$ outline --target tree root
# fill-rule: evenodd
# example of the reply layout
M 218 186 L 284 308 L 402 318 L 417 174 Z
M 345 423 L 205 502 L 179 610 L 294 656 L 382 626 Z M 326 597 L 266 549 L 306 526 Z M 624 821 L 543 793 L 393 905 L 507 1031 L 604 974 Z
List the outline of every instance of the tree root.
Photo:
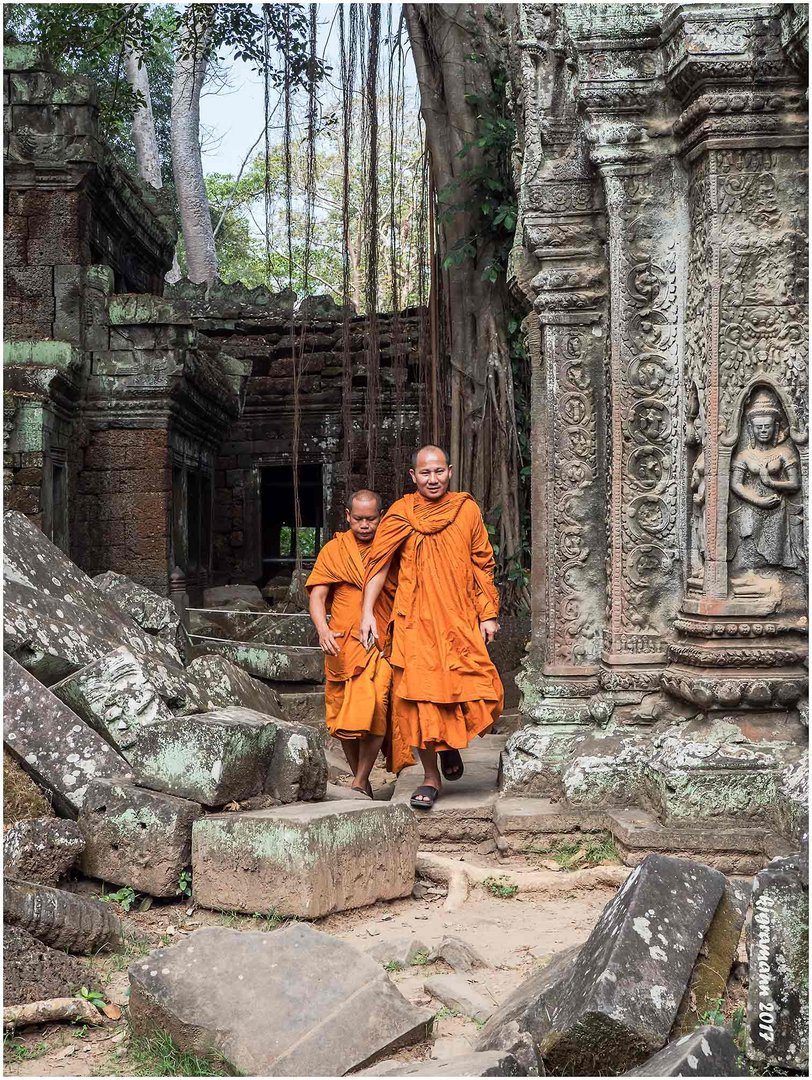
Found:
M 3 1025 L 4 1029 L 54 1022 L 83 1023 L 97 1025 L 104 1023 L 102 1016 L 94 1004 L 81 998 L 71 998 L 65 997 L 44 1000 L 28 1004 L 3 1007 Z
M 540 893 L 553 897 L 604 886 L 620 886 L 631 872 L 632 868 L 618 865 L 601 865 L 571 872 L 533 871 L 516 871 L 477 866 L 448 857 L 427 852 L 419 852 L 417 856 L 417 872 L 430 880 L 448 885 L 448 895 L 444 903 L 444 910 L 451 912 L 459 909 L 468 898 L 470 890 L 483 884 L 487 878 L 497 878 L 502 885 L 515 886 L 520 893 Z

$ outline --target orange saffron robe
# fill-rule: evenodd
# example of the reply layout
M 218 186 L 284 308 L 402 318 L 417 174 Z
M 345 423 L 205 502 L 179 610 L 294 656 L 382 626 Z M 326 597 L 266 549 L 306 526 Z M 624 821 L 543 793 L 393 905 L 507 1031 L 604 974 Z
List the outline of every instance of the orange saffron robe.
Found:
M 468 493 L 449 492 L 438 501 L 427 500 L 418 493 L 407 495 L 392 505 L 378 528 L 366 566 L 366 583 L 394 556 L 399 556 L 397 590 L 394 601 L 391 662 L 393 669 L 393 738 L 409 746 L 464 749 L 475 735 L 482 735 L 501 714 L 504 698 L 502 682 L 485 646 L 479 626 L 480 622 L 498 617 L 499 599 L 493 579 L 494 555 L 478 506 Z
M 359 640 L 364 575 L 371 545 L 359 545 L 351 530 L 335 535 L 321 550 L 306 583 L 308 594 L 314 586 L 328 585 L 327 611 L 331 615 L 330 628 L 338 636 L 339 652 L 337 656 L 325 655 L 325 713 L 329 733 L 340 739 L 357 739 L 369 735 L 385 736 L 389 734 L 392 673 L 389 661 L 378 647 L 367 651 Z M 383 627 L 389 622 L 395 590 L 395 573 L 389 575 L 374 612 Z M 391 739 L 386 739 L 387 765 L 402 767 L 401 752 L 393 751 Z

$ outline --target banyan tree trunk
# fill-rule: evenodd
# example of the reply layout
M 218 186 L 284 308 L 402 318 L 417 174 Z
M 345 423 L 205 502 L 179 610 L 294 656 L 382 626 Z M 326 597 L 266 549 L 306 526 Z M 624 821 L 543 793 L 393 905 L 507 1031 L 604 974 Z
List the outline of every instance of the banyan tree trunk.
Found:
M 494 92 L 493 71 L 504 62 L 503 48 L 487 5 L 405 4 L 404 10 L 415 62 L 434 187 L 441 197 L 439 232 L 441 258 L 473 238 L 474 256 L 443 271 L 449 318 L 451 381 L 451 424 L 450 453 L 455 469 L 455 486 L 472 493 L 486 513 L 497 519 L 501 555 L 508 559 L 520 551 L 518 454 L 513 401 L 513 383 L 507 330 L 509 297 L 504 273 L 496 282 L 483 279 L 483 272 L 500 257 L 498 238 L 490 235 L 468 178 L 488 161 L 475 144 L 478 136 L 478 106 L 472 102 L 490 100 Z M 451 214 L 443 213 L 443 192 L 453 192 L 447 202 L 467 205 Z

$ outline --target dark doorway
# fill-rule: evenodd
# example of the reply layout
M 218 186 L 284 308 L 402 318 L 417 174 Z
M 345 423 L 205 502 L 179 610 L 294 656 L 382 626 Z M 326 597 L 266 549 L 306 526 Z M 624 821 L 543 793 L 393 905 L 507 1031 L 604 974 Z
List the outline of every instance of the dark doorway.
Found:
M 298 545 L 304 561 L 312 563 L 322 544 L 323 522 L 323 491 L 322 468 L 320 464 L 304 464 L 299 466 L 299 498 L 302 524 L 297 531 L 295 524 L 293 469 L 291 465 L 262 467 L 261 484 L 263 572 L 267 577 L 295 565 Z

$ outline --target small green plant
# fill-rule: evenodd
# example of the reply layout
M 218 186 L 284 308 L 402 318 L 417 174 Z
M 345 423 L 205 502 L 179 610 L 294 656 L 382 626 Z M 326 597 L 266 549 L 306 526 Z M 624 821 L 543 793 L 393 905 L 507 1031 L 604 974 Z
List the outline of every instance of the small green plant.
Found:
M 434 1017 L 435 1021 L 453 1017 L 458 1017 L 459 1013 L 445 1006 L 442 1006 L 435 1012 Z
M 36 1059 L 48 1052 L 50 1046 L 45 1042 L 38 1042 L 32 1046 L 28 1046 L 18 1038 L 10 1033 L 4 1033 L 3 1044 L 5 1058 L 14 1063 L 19 1063 Z
M 708 1008 L 702 1013 L 699 1016 L 700 1023 L 704 1025 L 724 1026 L 725 1022 L 722 999 L 718 998 L 714 1001 L 709 1003 Z
M 86 1024 L 83 1024 L 76 1029 L 73 1034 L 73 1037 L 77 1039 L 83 1039 L 87 1036 L 88 1028 Z
M 191 869 L 185 869 L 180 872 L 178 881 L 177 894 L 185 898 L 191 898 L 192 894 L 192 873 Z
M 744 1053 L 746 1049 L 747 1023 L 746 1022 L 746 1010 L 744 1006 L 739 1006 L 734 1011 L 731 1018 L 731 1028 L 733 1037 L 740 1052 Z
M 394 960 L 386 962 L 383 966 L 385 970 L 389 972 L 398 971 L 402 970 L 403 966 L 399 961 Z
M 269 912 L 265 913 L 261 912 L 256 912 L 251 916 L 257 925 L 256 928 L 261 931 L 272 931 L 289 920 L 274 909 L 273 909 Z
M 119 904 L 126 912 L 130 911 L 139 895 L 132 887 L 128 886 L 120 889 L 112 893 L 104 893 L 98 898 L 105 902 L 110 902 Z
M 499 877 L 491 876 L 484 879 L 483 885 L 493 896 L 501 898 L 512 898 L 518 891 L 518 885 L 510 883 L 505 875 L 500 875 Z
M 232 1072 L 222 1059 L 198 1057 L 191 1053 L 180 1050 L 166 1033 L 161 1032 L 149 1037 L 132 1037 L 128 1050 L 128 1063 L 132 1068 L 132 1075 L 142 1076 L 167 1077 L 225 1076 Z
M 432 963 L 431 957 L 428 950 L 422 950 L 414 954 L 411 961 L 411 966 L 424 966 Z
M 106 1002 L 103 994 L 98 991 L 90 990 L 86 986 L 82 986 L 76 996 L 94 1005 L 100 1010 L 104 1009 Z

